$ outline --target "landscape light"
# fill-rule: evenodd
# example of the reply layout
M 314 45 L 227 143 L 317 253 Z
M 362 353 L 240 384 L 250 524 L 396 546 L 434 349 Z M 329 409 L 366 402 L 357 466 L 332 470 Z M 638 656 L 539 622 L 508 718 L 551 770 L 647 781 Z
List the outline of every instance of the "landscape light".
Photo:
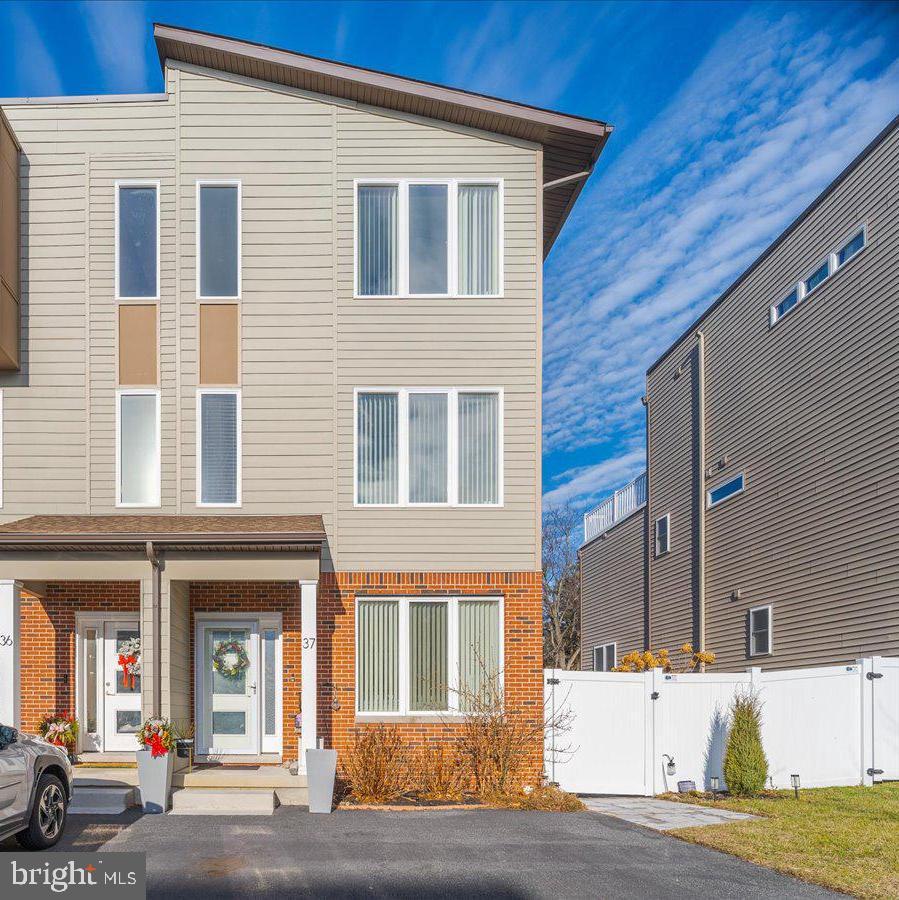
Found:
M 711 789 L 713 796 L 719 791 L 720 785 L 720 778 L 716 776 L 712 776 L 710 779 Z
M 800 778 L 799 774 L 791 774 L 790 778 L 791 784 L 794 790 L 795 799 L 799 799 Z

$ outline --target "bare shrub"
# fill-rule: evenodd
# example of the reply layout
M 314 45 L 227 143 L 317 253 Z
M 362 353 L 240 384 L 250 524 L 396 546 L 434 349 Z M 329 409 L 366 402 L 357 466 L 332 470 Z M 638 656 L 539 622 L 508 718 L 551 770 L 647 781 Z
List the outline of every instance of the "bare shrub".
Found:
M 462 799 L 468 779 L 464 760 L 458 747 L 441 744 L 427 744 L 418 756 L 417 789 L 418 795 L 424 800 L 454 802 Z
M 343 774 L 354 800 L 361 803 L 388 803 L 401 797 L 410 789 L 409 778 L 409 755 L 397 728 L 381 724 L 356 731 L 353 743 L 343 759 Z

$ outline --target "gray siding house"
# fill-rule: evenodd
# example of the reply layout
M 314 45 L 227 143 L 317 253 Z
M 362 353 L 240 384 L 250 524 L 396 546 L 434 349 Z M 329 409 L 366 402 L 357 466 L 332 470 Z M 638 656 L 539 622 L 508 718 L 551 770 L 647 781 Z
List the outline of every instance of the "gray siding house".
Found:
M 772 668 L 845 663 L 870 654 L 899 654 L 899 443 L 899 285 L 899 118 L 877 138 L 648 371 L 646 380 L 647 472 L 589 514 L 581 550 L 583 666 L 603 668 L 630 649 L 676 649 L 686 641 L 717 654 L 716 668 L 731 669 L 754 665 Z

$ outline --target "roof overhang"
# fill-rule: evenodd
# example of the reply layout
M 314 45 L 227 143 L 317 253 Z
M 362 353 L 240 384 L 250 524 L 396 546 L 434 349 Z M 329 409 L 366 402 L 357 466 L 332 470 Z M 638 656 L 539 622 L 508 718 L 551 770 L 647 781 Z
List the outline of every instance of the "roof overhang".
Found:
M 161 64 L 173 60 L 313 92 L 363 104 L 434 119 L 533 142 L 543 146 L 543 185 L 562 182 L 546 189 L 544 198 L 543 249 L 546 257 L 597 160 L 613 127 L 606 123 L 450 87 L 332 61 L 248 41 L 159 23 L 154 25 L 154 35 Z

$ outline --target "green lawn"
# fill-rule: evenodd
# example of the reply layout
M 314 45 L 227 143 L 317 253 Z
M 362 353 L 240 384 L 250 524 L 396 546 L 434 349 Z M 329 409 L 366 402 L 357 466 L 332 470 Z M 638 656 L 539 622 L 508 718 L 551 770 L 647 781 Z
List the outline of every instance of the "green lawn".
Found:
M 759 820 L 684 829 L 670 832 L 685 840 L 712 847 L 824 886 L 864 898 L 899 898 L 899 783 L 885 783 L 874 786 L 801 790 L 798 802 L 791 791 L 780 791 L 764 798 L 743 800 L 731 799 L 713 801 L 722 807 L 765 817 Z M 712 805 L 712 801 L 678 797 L 684 801 Z

